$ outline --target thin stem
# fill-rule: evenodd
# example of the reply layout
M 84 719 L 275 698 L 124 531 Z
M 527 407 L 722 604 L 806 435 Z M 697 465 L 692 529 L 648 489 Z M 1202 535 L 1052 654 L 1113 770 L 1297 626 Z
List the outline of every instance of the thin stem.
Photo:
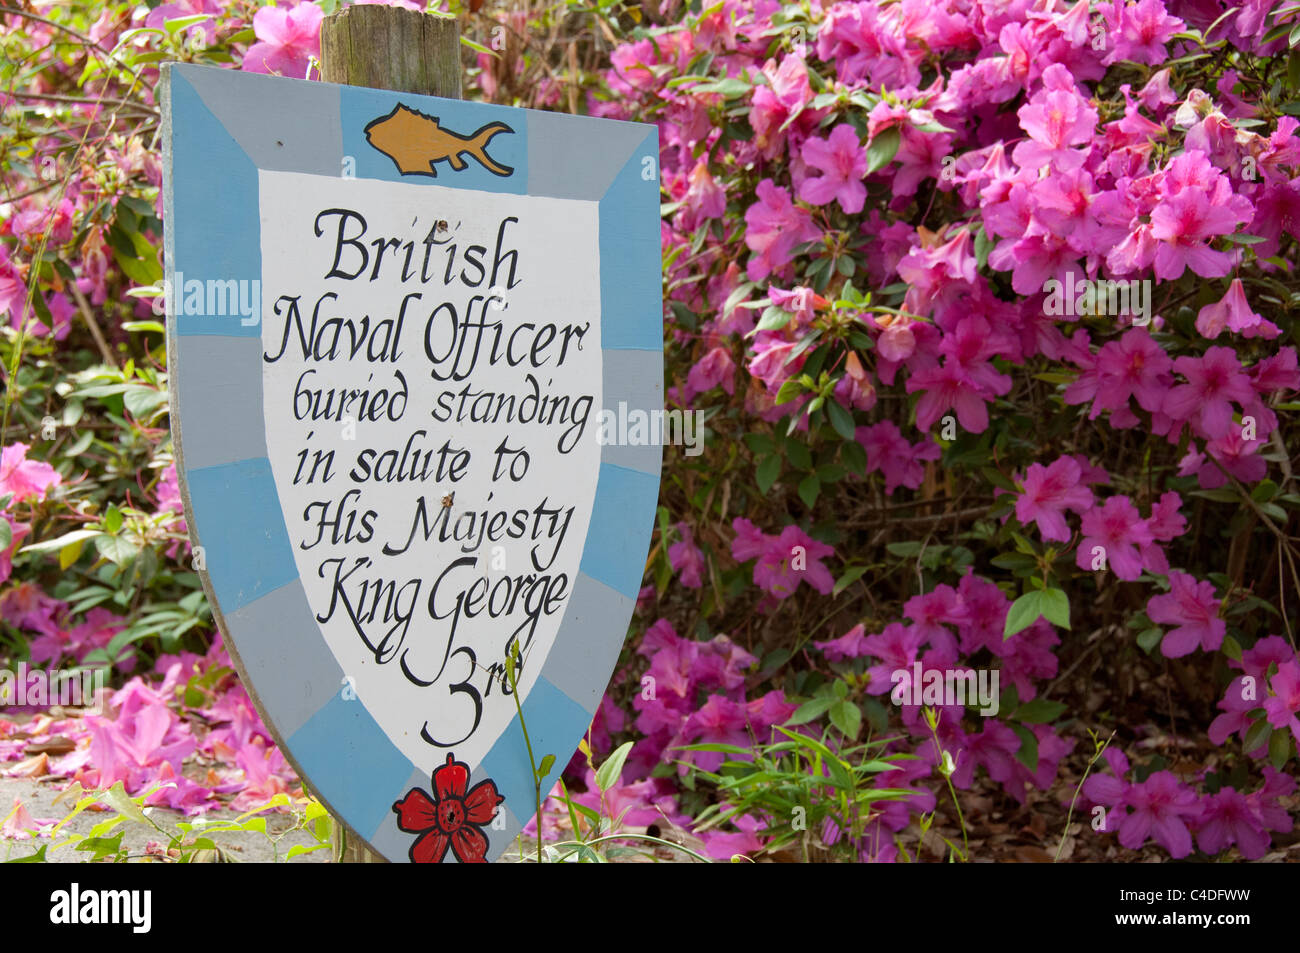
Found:
M 1067 813 L 1067 819 L 1053 863 L 1059 862 L 1072 819 L 1072 815 L 1083 785 L 1086 781 L 1091 769 L 1100 758 L 1114 736 L 1114 730 L 1106 741 L 1096 748 L 1096 752 L 1088 764 L 1080 781 L 1076 788 Z M 1093 742 L 1096 746 L 1095 736 Z
M 963 841 L 964 853 L 962 857 L 963 862 L 967 862 L 969 857 L 968 835 L 963 813 L 953 785 L 951 781 L 951 774 L 944 763 L 944 752 L 940 745 L 936 732 L 937 717 L 933 709 L 926 708 L 925 713 L 925 719 L 930 730 L 933 743 L 940 761 L 939 771 L 943 775 L 956 811 L 961 829 Z
M 537 862 L 542 864 L 542 827 L 543 823 L 542 812 L 541 781 L 538 774 L 536 761 L 524 718 L 517 688 L 516 660 L 519 656 L 515 654 L 507 657 L 506 670 L 511 686 L 512 695 L 514 699 L 533 775 L 536 798 L 537 854 Z

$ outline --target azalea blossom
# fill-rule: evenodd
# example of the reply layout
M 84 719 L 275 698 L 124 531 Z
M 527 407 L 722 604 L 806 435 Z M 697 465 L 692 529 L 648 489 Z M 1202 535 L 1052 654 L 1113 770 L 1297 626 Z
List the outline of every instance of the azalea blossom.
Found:
M 809 167 L 823 172 L 820 177 L 806 177 L 799 186 L 799 198 L 815 205 L 824 205 L 836 200 L 845 213 L 854 214 L 861 212 L 866 198 L 866 188 L 862 180 L 867 169 L 867 156 L 853 127 L 847 124 L 840 124 L 834 128 L 828 138 L 811 137 L 803 144 L 802 157 Z
M 1082 482 L 1082 472 L 1078 462 L 1068 457 L 1061 457 L 1046 467 L 1036 463 L 1029 466 L 1023 481 L 1023 491 L 1016 501 L 1016 517 L 1022 524 L 1036 523 L 1044 540 L 1069 541 L 1070 530 L 1064 518 L 1065 509 L 1070 509 L 1077 513 L 1084 513 L 1093 506 L 1093 494 Z
M 301 79 L 306 77 L 310 58 L 320 58 L 320 33 L 323 11 L 317 4 L 303 1 L 291 7 L 266 6 L 258 8 L 253 18 L 253 28 L 258 41 L 249 48 L 244 57 L 243 69 L 252 72 L 275 74 Z
M 1187 573 L 1174 571 L 1169 574 L 1171 590 L 1168 594 L 1154 596 L 1148 601 L 1147 613 L 1153 622 L 1177 626 L 1165 634 L 1162 644 L 1162 652 L 1167 658 L 1186 656 L 1198 646 L 1207 651 L 1218 649 L 1226 633 L 1226 622 L 1218 616 L 1220 604 L 1214 595 L 1214 585 L 1208 581 L 1199 581 Z

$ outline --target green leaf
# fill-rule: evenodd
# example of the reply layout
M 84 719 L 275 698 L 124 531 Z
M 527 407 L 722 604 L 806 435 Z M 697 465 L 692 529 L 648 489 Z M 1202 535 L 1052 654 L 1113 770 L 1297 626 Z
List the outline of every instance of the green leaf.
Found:
M 861 727 L 861 711 L 855 703 L 848 699 L 842 699 L 830 707 L 829 712 L 830 722 L 843 734 L 850 739 L 856 739 Z
M 1012 717 L 1022 723 L 1035 724 L 1046 724 L 1054 721 L 1064 713 L 1067 707 L 1064 703 L 1038 699 L 1020 705 Z
M 500 59 L 500 54 L 481 44 L 474 41 L 461 34 L 460 39 L 461 43 L 477 52 Z
M 116 534 L 121 527 L 123 522 L 123 516 L 121 510 L 114 504 L 110 504 L 104 518 L 104 530 L 110 534 Z
M 543 759 L 537 770 L 537 778 L 539 782 L 545 778 L 550 772 L 556 759 L 554 754 L 547 754 Z
M 1041 609 L 1042 615 L 1059 628 L 1070 629 L 1070 609 L 1067 595 L 1063 590 L 1055 588 L 1048 588 L 1042 592 Z
M 125 538 L 98 534 L 94 541 L 100 555 L 116 565 L 124 567 L 134 560 L 141 553 L 141 546 L 137 543 Z
M 792 465 L 800 470 L 808 470 L 812 468 L 812 454 L 806 445 L 796 440 L 786 441 L 785 451 Z
M 286 861 L 291 860 L 298 856 L 330 847 L 329 843 L 324 844 L 306 845 L 295 845 L 290 848 L 286 856 Z
M 123 783 L 119 780 L 109 789 L 103 792 L 100 799 L 115 810 L 125 818 L 137 823 L 148 824 L 147 819 L 140 807 L 126 794 Z
M 868 164 L 867 169 L 867 174 L 877 171 L 890 163 L 897 154 L 901 141 L 901 132 L 898 126 L 892 126 L 879 132 L 872 140 L 867 149 Z
M 65 450 L 62 452 L 62 456 L 69 458 L 74 458 L 84 452 L 91 446 L 94 441 L 94 431 L 87 429 Z
M 1019 492 L 1013 482 L 999 471 L 992 467 L 982 467 L 980 471 L 983 476 L 991 483 L 995 486 L 1013 493 Z
M 49 845 L 42 844 L 34 854 L 7 861 L 5 863 L 47 863 L 46 852 Z
M 147 387 L 132 387 L 124 392 L 123 397 L 125 407 L 136 419 L 143 420 L 168 401 L 167 392 Z
M 861 577 L 871 567 L 865 565 L 861 566 L 851 566 L 844 573 L 835 583 L 832 595 L 837 596 L 842 592 L 850 585 Z
M 198 15 L 183 16 L 165 20 L 163 25 L 168 33 L 174 35 L 180 31 L 210 18 L 209 14 L 200 14 Z
M 845 442 L 840 445 L 840 457 L 844 464 L 851 472 L 859 474 L 864 473 L 866 469 L 867 460 L 864 448 L 854 440 Z
M 1292 749 L 1292 740 L 1289 732 L 1279 731 L 1274 733 L 1270 739 L 1268 749 L 1270 762 L 1275 770 L 1280 771 L 1290 757 Z
M 831 423 L 836 432 L 847 441 L 853 441 L 855 437 L 854 419 L 850 411 L 846 409 L 834 399 L 830 399 L 826 404 L 828 415 Z
M 821 490 L 821 484 L 819 479 L 816 474 L 811 474 L 803 479 L 798 486 L 798 494 L 803 502 L 810 508 L 814 507 Z
M 0 519 L 0 551 L 7 550 L 12 543 L 13 534 L 12 533 L 12 526 L 6 519 Z
M 1020 724 L 1009 722 L 1009 726 L 1021 740 L 1021 745 L 1016 755 L 1017 759 L 1031 772 L 1037 771 L 1038 765 L 1038 740 L 1032 731 Z
M 774 305 L 766 308 L 755 328 L 756 331 L 777 330 L 786 327 L 795 317 L 790 313 Z
M 775 401 L 775 405 L 781 405 L 793 400 L 801 394 L 803 390 L 803 385 L 796 379 L 790 378 L 783 383 L 776 396 Z
M 1043 615 L 1041 590 L 1031 590 L 1015 600 L 1008 612 L 1004 627 L 1004 640 L 1027 628 Z
M 84 547 L 84 541 L 76 541 L 60 549 L 58 557 L 61 570 L 66 570 L 77 562 L 80 557 Z
M 71 543 L 103 537 L 103 533 L 97 530 L 76 530 L 55 539 L 34 544 L 22 548 L 19 553 L 32 552 L 48 552 L 58 550 Z
M 756 477 L 757 487 L 762 494 L 766 494 L 779 476 L 781 468 L 781 458 L 775 454 L 762 459 L 757 468 Z
M 1266 720 L 1262 719 L 1255 722 L 1247 732 L 1243 746 L 1243 750 L 1248 754 L 1257 750 L 1261 747 L 1270 742 L 1270 736 L 1272 732 L 1272 728 Z
M 624 764 L 633 746 L 633 742 L 628 741 L 615 750 L 596 772 L 596 782 L 602 793 L 611 789 L 620 779 Z
M 1004 640 L 1027 628 L 1036 622 L 1039 617 L 1044 617 L 1059 627 L 1069 629 L 1069 607 L 1068 598 L 1062 590 L 1055 589 L 1031 590 L 1020 597 L 1011 606 L 1004 627 Z
M 750 92 L 754 87 L 749 83 L 743 80 L 735 78 L 726 78 L 714 82 L 706 83 L 691 87 L 690 92 L 694 94 L 709 93 L 718 93 L 729 99 L 742 96 Z
M 1164 633 L 1160 627 L 1153 627 L 1145 630 L 1138 635 L 1136 640 L 1138 644 L 1147 654 L 1151 654 L 1155 647 L 1159 644 Z
M 820 717 L 833 705 L 837 703 L 837 699 L 830 695 L 820 695 L 800 705 L 786 723 L 790 725 L 801 725 Z

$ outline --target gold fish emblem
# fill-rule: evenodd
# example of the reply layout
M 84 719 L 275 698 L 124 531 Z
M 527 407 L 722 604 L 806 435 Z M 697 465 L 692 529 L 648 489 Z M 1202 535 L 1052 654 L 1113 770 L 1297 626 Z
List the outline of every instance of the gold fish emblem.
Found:
M 400 174 L 436 176 L 435 162 L 447 161 L 454 172 L 468 168 L 464 156 L 471 157 L 493 174 L 504 177 L 511 175 L 514 170 L 495 161 L 487 151 L 489 141 L 501 132 L 515 133 L 511 127 L 501 122 L 488 123 L 467 137 L 440 126 L 439 118 L 426 115 L 399 103 L 391 112 L 370 122 L 364 129 L 368 143 L 394 162 Z

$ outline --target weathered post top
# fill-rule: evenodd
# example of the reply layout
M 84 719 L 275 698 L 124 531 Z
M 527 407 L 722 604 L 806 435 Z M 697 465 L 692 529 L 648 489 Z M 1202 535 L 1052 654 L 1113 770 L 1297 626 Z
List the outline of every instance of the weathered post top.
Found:
M 456 17 L 428 14 L 399 7 L 374 4 L 350 6 L 324 19 L 321 32 L 322 78 L 327 82 L 458 99 L 462 96 L 459 27 Z

